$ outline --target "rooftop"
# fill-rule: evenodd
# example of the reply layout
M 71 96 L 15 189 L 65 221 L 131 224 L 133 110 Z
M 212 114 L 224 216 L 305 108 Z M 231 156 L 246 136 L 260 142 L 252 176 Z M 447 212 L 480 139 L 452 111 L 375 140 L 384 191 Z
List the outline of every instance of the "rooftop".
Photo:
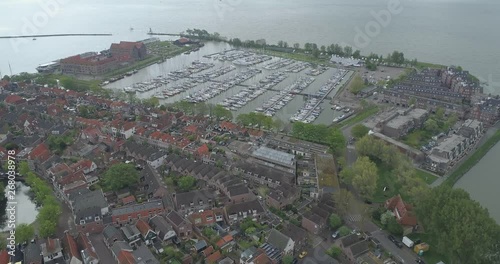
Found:
M 253 152 L 253 156 L 262 159 L 276 162 L 277 163 L 289 166 L 293 166 L 295 160 L 295 156 L 292 154 L 276 150 L 266 147 L 262 146 Z

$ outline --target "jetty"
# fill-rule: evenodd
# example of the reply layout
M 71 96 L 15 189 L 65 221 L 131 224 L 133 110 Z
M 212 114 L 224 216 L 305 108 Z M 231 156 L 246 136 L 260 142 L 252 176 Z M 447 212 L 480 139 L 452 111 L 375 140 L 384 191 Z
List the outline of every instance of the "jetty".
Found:
M 46 34 L 44 35 L 27 35 L 7 36 L 0 36 L 0 39 L 4 39 L 21 38 L 34 38 L 53 37 L 63 37 L 82 36 L 112 36 L 112 34 Z

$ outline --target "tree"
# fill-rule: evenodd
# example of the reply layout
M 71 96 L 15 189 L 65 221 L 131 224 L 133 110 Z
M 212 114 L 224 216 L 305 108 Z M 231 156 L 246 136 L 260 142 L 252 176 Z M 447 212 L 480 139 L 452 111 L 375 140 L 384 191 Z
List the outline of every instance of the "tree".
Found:
M 210 238 L 215 235 L 216 235 L 216 232 L 210 227 L 205 227 L 202 231 L 202 233 L 205 237 Z
M 298 43 L 294 43 L 293 46 L 294 49 L 299 49 L 300 48 L 300 44 Z
M 2 80 L 6 81 L 10 81 L 11 77 L 10 79 L 10 76 L 6 75 L 4 75 L 2 79 Z
M 245 235 L 249 236 L 255 233 L 256 232 L 256 228 L 254 227 L 250 227 L 246 229 L 245 230 Z
M 386 211 L 385 213 L 381 214 L 380 219 L 382 225 L 386 226 L 389 220 L 389 219 L 394 218 L 394 214 L 390 211 Z
M 350 205 L 353 200 L 353 195 L 348 189 L 342 188 L 337 192 L 333 193 L 334 202 L 340 213 L 343 215 L 347 214 L 347 212 L 350 207 Z
M 277 46 L 279 47 L 283 47 L 284 45 L 284 41 L 280 40 L 279 42 L 278 40 Z
M 318 58 L 320 54 L 320 51 L 318 49 L 314 49 L 312 52 L 314 58 Z
M 402 236 L 404 231 L 402 227 L 397 221 L 395 217 L 390 217 L 392 218 L 388 218 L 386 226 L 388 231 L 392 234 L 398 236 Z
M 30 241 L 34 236 L 34 228 L 32 225 L 22 224 L 18 224 L 15 230 L 16 238 L 16 243 L 22 243 Z
M 360 50 L 356 50 L 352 55 L 354 58 L 359 59 L 361 58 Z
M 332 229 L 334 229 L 338 227 L 342 224 L 342 220 L 337 214 L 333 213 L 332 213 L 329 218 L 329 224 Z
M 160 103 L 158 98 L 154 97 L 150 97 L 152 98 L 145 99 L 141 102 L 146 106 L 149 107 L 154 108 L 158 107 Z
M 432 189 L 418 198 L 418 205 L 415 209 L 418 217 L 428 234 L 433 234 L 436 250 L 447 255 L 451 263 L 499 263 L 500 259 L 498 248 L 500 244 L 500 226 L 490 216 L 487 210 L 482 207 L 479 203 L 471 199 L 469 194 L 461 189 L 455 189 L 445 183 Z
M 432 133 L 436 132 L 439 128 L 438 124 L 434 119 L 430 118 L 425 121 L 424 126 L 425 130 L 426 130 Z
M 344 49 L 344 56 L 349 57 L 353 56 L 352 55 L 353 50 L 352 47 L 348 46 L 345 46 Z
M 242 46 L 242 42 L 239 38 L 235 38 L 233 39 L 232 40 L 232 44 L 235 46 Z
M 337 157 L 341 156 L 344 151 L 347 144 L 346 140 L 341 130 L 337 129 L 332 129 L 329 133 L 327 140 L 329 144 L 331 152 Z
M 50 220 L 39 221 L 39 226 L 38 230 L 41 237 L 46 238 L 53 236 L 55 234 L 57 227 L 57 222 L 49 221 Z
M 368 134 L 368 133 L 370 129 L 362 124 L 357 124 L 352 128 L 351 133 L 352 134 L 354 138 L 358 139 L 363 137 Z
M 337 246 L 333 246 L 329 249 L 328 249 L 326 253 L 333 258 L 337 258 L 338 257 L 342 254 L 342 250 L 338 247 Z
M 363 80 L 359 74 L 357 74 L 353 79 L 349 87 L 349 91 L 354 94 L 356 95 L 363 90 L 366 86 Z
M 117 191 L 124 188 L 133 186 L 139 182 L 139 174 L 134 165 L 132 164 L 119 163 L 113 165 L 105 172 L 104 177 L 104 184 L 106 188 L 110 190 Z
M 365 156 L 360 156 L 352 166 L 353 174 L 348 180 L 359 193 L 363 197 L 367 199 L 371 199 L 376 190 L 377 182 L 378 178 L 377 167 L 375 163 Z
M 351 233 L 351 231 L 348 227 L 344 226 L 343 226 L 338 229 L 340 237 L 346 236 L 347 235 Z
M 213 109 L 212 113 L 217 119 L 221 119 L 232 120 L 233 118 L 232 112 L 231 111 L 226 109 L 222 106 L 220 105 L 216 105 Z
M 285 264 L 292 264 L 294 260 L 293 256 L 287 255 L 282 258 L 282 263 Z
M 285 41 L 284 40 L 283 45 L 284 48 L 288 48 L 289 46 L 287 42 Z
M 277 132 L 283 128 L 284 124 L 284 122 L 280 119 L 277 118 L 273 120 L 273 124 L 272 125 L 276 132 Z
M 179 179 L 178 178 L 177 184 L 181 191 L 189 191 L 195 185 L 196 181 L 196 180 L 194 177 L 190 176 L 184 176 Z
M 324 53 L 326 52 L 326 48 L 323 44 L 320 48 L 321 52 Z

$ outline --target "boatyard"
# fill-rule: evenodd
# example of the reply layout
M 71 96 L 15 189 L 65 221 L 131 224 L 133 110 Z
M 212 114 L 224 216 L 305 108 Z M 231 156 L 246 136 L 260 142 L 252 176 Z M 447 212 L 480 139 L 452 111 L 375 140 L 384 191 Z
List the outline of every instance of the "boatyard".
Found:
M 155 97 L 159 99 L 161 104 L 177 102 L 183 100 L 194 103 L 203 102 L 220 105 L 233 112 L 233 117 L 243 113 L 258 112 L 284 121 L 297 122 L 330 124 L 346 117 L 353 111 L 340 106 L 331 107 L 331 100 L 350 77 L 352 72 L 347 70 L 328 67 L 324 65 L 314 65 L 310 63 L 258 54 L 248 50 L 242 50 L 213 47 L 209 44 L 190 54 L 183 54 L 140 70 L 138 74 L 133 74 L 106 86 L 106 88 L 133 94 L 140 99 Z

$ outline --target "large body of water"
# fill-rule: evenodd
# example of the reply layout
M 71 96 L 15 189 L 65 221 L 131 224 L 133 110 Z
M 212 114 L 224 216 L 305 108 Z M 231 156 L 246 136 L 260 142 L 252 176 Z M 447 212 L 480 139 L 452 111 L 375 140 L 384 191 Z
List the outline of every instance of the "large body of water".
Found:
M 108 48 L 112 41 L 145 39 L 150 28 L 156 32 L 176 33 L 189 28 L 200 28 L 226 36 L 254 40 L 264 38 L 269 44 L 282 39 L 290 44 L 311 42 L 320 45 L 335 43 L 348 44 L 366 54 L 373 52 L 384 55 L 396 49 L 403 52 L 406 57 L 434 63 L 460 65 L 489 84 L 485 89 L 485 93 L 500 94 L 500 32 L 498 28 L 500 21 L 500 1 L 496 0 L 301 0 L 157 0 L 153 1 L 113 0 L 102 1 L 94 0 L 2 0 L 0 4 L 0 9 L 5 11 L 0 18 L 0 35 L 76 33 L 113 33 L 111 37 L 96 37 L 46 38 L 15 40 L 0 39 L 0 71 L 4 74 L 26 71 L 33 72 L 36 65 L 86 51 L 98 51 Z M 458 185 L 470 192 L 472 196 L 488 208 L 495 219 L 500 222 L 500 208 L 491 202 L 499 199 L 498 192 L 487 193 L 482 186 L 500 186 L 500 178 L 494 171 L 500 171 L 500 166 L 494 159 L 500 150 L 500 146 L 496 146 Z M 388 10 L 392 11 L 389 15 L 377 20 L 373 14 L 387 14 Z M 388 8 L 388 3 L 400 2 L 400 6 Z
M 27 186 L 20 182 L 17 182 L 16 185 L 17 187 L 14 201 L 16 202 L 16 226 L 20 224 L 30 224 L 34 222 L 38 213 L 36 205 L 34 204 L 29 195 L 30 187 Z M 10 229 L 7 224 L 7 219 L 0 219 L 0 232 L 2 232 Z M 5 194 L 7 194 L 9 190 L 8 187 L 5 187 Z M 2 211 L 6 208 L 0 208 L 3 214 L 6 211 Z

